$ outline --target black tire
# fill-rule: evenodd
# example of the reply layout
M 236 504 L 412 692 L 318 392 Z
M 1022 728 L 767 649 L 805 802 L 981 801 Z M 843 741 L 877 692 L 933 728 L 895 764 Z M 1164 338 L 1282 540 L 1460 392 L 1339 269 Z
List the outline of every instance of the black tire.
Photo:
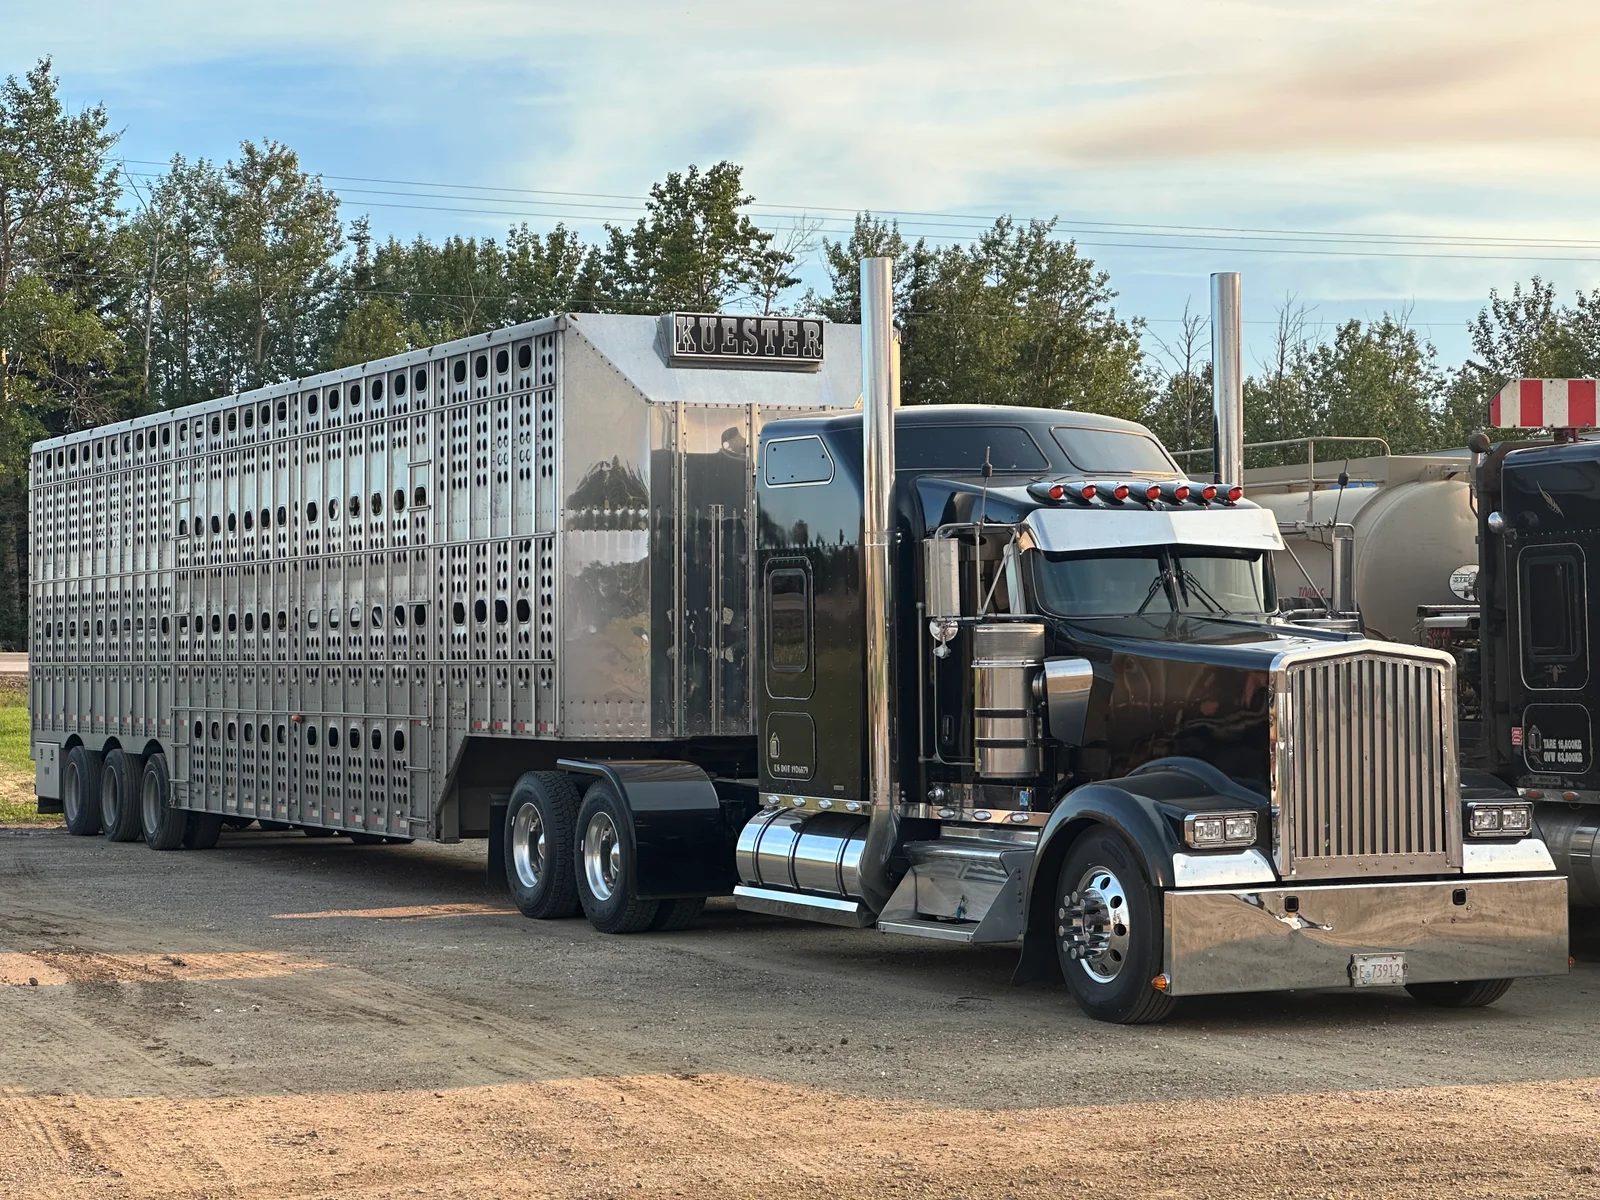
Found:
M 170 806 L 171 792 L 170 778 L 164 753 L 158 753 L 147 756 L 141 781 L 140 802 L 141 831 L 145 842 L 151 849 L 165 851 L 178 849 L 187 831 L 189 812 Z
M 64 820 L 69 833 L 78 836 L 91 836 L 101 832 L 100 786 L 103 766 L 100 755 L 80 745 L 69 750 L 62 768 L 61 791 Z
M 282 832 L 291 831 L 294 827 L 287 823 L 262 819 L 258 823 L 261 830 L 271 832 Z
M 114 749 L 104 756 L 101 778 L 100 799 L 102 831 L 108 840 L 114 842 L 128 842 L 138 840 L 141 830 L 139 806 L 143 767 L 142 758 Z
M 658 901 L 658 911 L 650 926 L 651 930 L 665 932 L 686 930 L 692 928 L 698 921 L 703 911 L 706 897 L 692 897 Z
M 383 836 L 360 831 L 353 831 L 347 834 L 352 844 L 367 846 L 384 844 L 386 840 Z
M 386 836 L 382 839 L 386 844 L 397 845 L 412 845 L 415 839 L 410 837 L 394 836 Z
M 190 812 L 182 840 L 183 847 L 188 850 L 206 850 L 216 847 L 225 821 L 221 814 L 200 812 Z
M 576 916 L 580 910 L 574 866 L 574 833 L 581 797 L 572 779 L 561 772 L 529 772 L 518 779 L 507 807 L 504 843 L 505 873 L 514 902 L 525 916 L 536 919 L 558 919 Z
M 329 838 L 334 837 L 337 831 L 329 828 L 305 826 L 302 829 L 305 836 L 312 838 Z
M 1119 835 L 1101 827 L 1082 834 L 1068 851 L 1059 875 L 1056 896 L 1056 944 L 1063 975 L 1071 994 L 1086 1014 L 1098 1020 L 1121 1024 L 1153 1023 L 1168 1018 L 1177 1004 L 1173 997 L 1154 988 L 1153 981 L 1162 971 L 1164 947 L 1163 906 L 1160 892 L 1150 883 L 1140 857 Z
M 1406 985 L 1406 990 L 1419 1002 L 1430 1006 L 1450 1008 L 1471 1008 L 1487 1006 L 1501 998 L 1513 984 L 1514 979 L 1492 979 L 1473 981 L 1420 983 Z
M 635 892 L 637 870 L 627 814 L 609 782 L 601 780 L 590 786 L 578 814 L 574 835 L 573 861 L 580 903 L 591 924 L 600 932 L 618 934 L 637 933 L 649 928 L 659 909 L 659 901 L 640 899 Z

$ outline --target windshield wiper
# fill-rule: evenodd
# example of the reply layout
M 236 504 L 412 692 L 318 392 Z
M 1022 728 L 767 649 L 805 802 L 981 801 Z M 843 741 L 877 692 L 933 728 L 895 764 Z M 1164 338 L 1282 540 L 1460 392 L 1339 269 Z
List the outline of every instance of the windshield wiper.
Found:
M 1199 582 L 1193 574 L 1184 568 L 1180 568 L 1178 574 L 1179 581 L 1186 593 L 1192 591 L 1205 603 L 1209 605 L 1212 611 L 1224 614 L 1227 610 L 1219 604 Z
M 1146 596 L 1134 615 L 1139 616 L 1143 615 L 1157 593 L 1167 581 L 1167 574 L 1165 568 L 1158 568 L 1158 572 L 1152 582 Z

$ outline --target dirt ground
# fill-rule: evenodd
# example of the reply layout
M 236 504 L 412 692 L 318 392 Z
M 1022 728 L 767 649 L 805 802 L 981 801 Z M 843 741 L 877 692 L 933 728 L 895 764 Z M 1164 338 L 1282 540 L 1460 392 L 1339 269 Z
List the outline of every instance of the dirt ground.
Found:
M 831 1196 L 1111 1197 L 1600 1196 L 1599 937 L 1584 925 L 1572 976 L 1520 983 L 1494 1008 L 1467 1012 L 1430 1011 L 1390 991 L 1254 995 L 1191 1001 L 1166 1025 L 1126 1030 L 1084 1020 L 1060 988 L 1011 986 L 1011 951 L 938 945 L 740 914 L 719 902 L 695 931 L 628 938 L 599 936 L 581 921 L 529 923 L 483 883 L 482 845 L 369 847 L 256 832 L 226 836 L 217 851 L 167 854 L 36 828 L 0 830 L 0 1194 L 6 1197 Z

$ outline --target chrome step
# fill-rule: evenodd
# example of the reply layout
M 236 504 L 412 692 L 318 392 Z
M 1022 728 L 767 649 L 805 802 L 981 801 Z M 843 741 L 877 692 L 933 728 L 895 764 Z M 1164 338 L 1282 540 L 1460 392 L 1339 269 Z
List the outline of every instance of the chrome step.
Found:
M 918 918 L 907 918 L 892 920 L 880 920 L 876 926 L 880 932 L 950 941 L 965 944 L 972 943 L 980 926 L 976 921 L 955 922 Z
M 865 928 L 873 925 L 875 914 L 856 899 L 824 896 L 744 885 L 738 885 L 733 890 L 736 908 L 742 910 L 855 928 Z

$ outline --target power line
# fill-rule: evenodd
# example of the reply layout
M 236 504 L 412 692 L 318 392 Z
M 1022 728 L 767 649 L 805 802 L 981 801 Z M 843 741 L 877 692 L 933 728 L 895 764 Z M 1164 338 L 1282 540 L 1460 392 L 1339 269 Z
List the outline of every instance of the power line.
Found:
M 1122 232 L 1124 236 L 1169 237 L 1235 243 L 1241 240 L 1329 241 L 1352 246 L 1389 243 L 1430 247 L 1473 247 L 1512 249 L 1600 249 L 1600 240 L 1577 238 L 1518 238 L 1507 235 L 1419 234 L 1234 226 L 1115 222 L 1056 218 L 1058 229 Z M 386 208 L 471 215 L 532 217 L 598 223 L 604 221 L 591 212 L 547 211 L 560 203 L 583 209 L 641 214 L 650 197 L 624 194 L 522 188 L 327 174 L 318 178 L 410 188 L 452 189 L 456 192 L 500 193 L 526 197 L 555 196 L 559 201 L 500 199 L 491 195 L 481 196 L 478 203 L 539 205 L 539 209 L 453 207 L 374 201 L 339 201 L 353 207 Z M 776 210 L 794 214 L 836 213 L 850 216 L 818 219 L 853 226 L 854 215 L 864 212 L 886 217 L 905 217 L 907 228 L 981 230 L 990 228 L 999 215 L 800 205 L 757 201 L 748 206 L 753 210 Z M 1281 252 L 1343 257 L 1454 258 L 1517 261 L 1600 261 L 1586 257 L 1555 256 L 1397 254 L 1387 251 L 1285 250 Z M 352 194 L 471 201 L 474 197 L 435 192 L 395 192 L 359 188 L 347 190 Z M 1104 247 L 1139 248 L 1146 243 L 1084 242 Z M 1189 250 L 1207 248 L 1150 242 L 1154 249 Z M 930 240 L 951 241 L 968 240 L 959 236 L 929 234 Z M 123 161 L 152 166 L 166 166 L 149 160 L 128 159 Z M 593 200 L 628 201 L 625 205 L 589 203 Z M 144 178 L 158 178 L 155 174 L 138 173 Z

